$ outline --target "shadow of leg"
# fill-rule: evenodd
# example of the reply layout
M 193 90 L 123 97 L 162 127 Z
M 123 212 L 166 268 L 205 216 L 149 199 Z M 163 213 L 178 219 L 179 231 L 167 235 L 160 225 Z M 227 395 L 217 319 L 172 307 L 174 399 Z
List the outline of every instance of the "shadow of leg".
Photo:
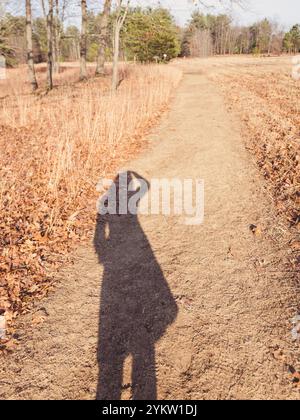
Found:
M 123 373 L 124 357 L 115 355 L 116 354 L 110 353 L 104 360 L 103 356 L 99 361 L 100 369 L 98 385 L 97 390 L 97 400 L 121 400 L 121 395 L 122 387 Z
M 132 379 L 132 396 L 133 400 L 156 400 L 157 396 L 156 366 L 155 365 L 155 354 L 154 343 L 147 342 L 143 341 L 133 354 Z

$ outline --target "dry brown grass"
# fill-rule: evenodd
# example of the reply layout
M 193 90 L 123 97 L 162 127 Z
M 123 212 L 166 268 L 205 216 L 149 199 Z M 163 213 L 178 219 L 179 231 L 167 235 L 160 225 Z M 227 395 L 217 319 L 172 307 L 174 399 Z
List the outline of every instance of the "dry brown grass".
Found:
M 174 65 L 188 72 L 202 73 L 219 85 L 223 91 L 229 110 L 239 115 L 242 121 L 243 135 L 246 145 L 267 181 L 267 187 L 280 216 L 275 222 L 272 238 L 278 242 L 278 246 L 289 246 L 289 269 L 294 273 L 299 273 L 300 259 L 300 81 L 293 80 L 292 73 L 292 56 L 274 57 L 229 56 L 227 57 L 213 57 L 204 59 L 178 60 Z M 279 222 L 280 226 L 275 225 Z
M 276 204 L 279 213 L 285 217 L 290 227 L 300 231 L 300 82 L 292 78 L 292 64 L 291 57 L 267 58 L 239 57 L 230 57 L 226 59 L 215 59 L 206 64 L 206 68 L 210 67 L 211 77 L 222 86 L 229 106 L 240 114 L 244 122 L 244 132 L 247 145 L 253 154 L 263 174 L 268 181 L 269 187 Z
M 143 136 L 165 108 L 173 90 L 181 78 L 181 71 L 169 66 L 130 66 L 123 70 L 126 77 L 117 94 L 112 96 L 109 91 L 109 79 L 90 79 L 85 83 L 73 83 L 78 77 L 78 69 L 70 68 L 63 72 L 56 81 L 57 88 L 46 96 L 41 90 L 37 95 L 29 94 L 24 69 L 12 70 L 6 83 L 1 85 L 2 98 L 0 102 L 0 260 L 0 309 L 6 310 L 6 315 L 12 318 L 25 309 L 33 297 L 42 297 L 50 287 L 49 278 L 53 270 L 65 260 L 64 256 L 73 245 L 87 236 L 95 215 L 96 185 L 100 177 L 111 175 L 115 170 L 141 147 Z M 42 69 L 38 74 L 40 82 L 46 77 Z

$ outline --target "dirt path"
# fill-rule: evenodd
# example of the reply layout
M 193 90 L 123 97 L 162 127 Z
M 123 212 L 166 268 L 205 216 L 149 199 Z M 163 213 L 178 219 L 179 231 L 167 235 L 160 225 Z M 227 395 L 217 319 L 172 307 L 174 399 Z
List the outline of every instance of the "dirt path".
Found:
M 97 393 L 99 398 L 219 399 L 296 398 L 300 395 L 293 387 L 285 366 L 294 350 L 290 334 L 290 321 L 296 310 L 293 306 L 293 291 L 275 265 L 281 253 L 266 236 L 256 237 L 249 230 L 249 224 L 267 226 L 267 220 L 273 220 L 272 205 L 264 191 L 263 184 L 243 144 L 238 121 L 227 113 L 220 93 L 204 74 L 187 73 L 177 93 L 169 114 L 151 137 L 151 148 L 127 167 L 148 179 L 161 177 L 200 178 L 205 179 L 205 221 L 203 225 L 190 227 L 182 224 L 180 218 L 159 216 L 119 217 L 109 220 L 110 240 L 103 245 L 104 227 L 101 221 L 97 224 L 95 239 L 96 253 L 93 244 L 78 251 L 74 265 L 60 273 L 61 282 L 54 294 L 36 308 L 35 313 L 22 319 L 19 328 L 20 345 L 14 354 L 7 356 L 0 370 L 0 398 L 94 399 Z M 44 321 L 32 330 L 28 325 L 42 317 Z

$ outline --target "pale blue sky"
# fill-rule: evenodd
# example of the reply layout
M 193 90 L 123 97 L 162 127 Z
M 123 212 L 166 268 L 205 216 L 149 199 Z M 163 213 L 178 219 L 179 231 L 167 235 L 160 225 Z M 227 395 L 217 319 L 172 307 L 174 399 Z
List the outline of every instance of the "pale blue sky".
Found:
M 224 0 L 224 4 L 220 6 L 220 0 L 202 0 L 208 5 L 212 6 L 212 8 L 199 7 L 204 11 L 213 11 L 217 12 L 224 11 L 230 12 L 238 22 L 247 24 L 266 17 L 277 20 L 280 23 L 286 27 L 288 27 L 296 23 L 300 23 L 300 0 L 243 0 L 246 7 L 242 8 L 235 6 L 232 8 L 229 6 L 230 2 L 229 0 Z M 195 9 L 192 0 L 160 0 L 160 3 L 164 6 L 168 7 L 174 14 L 178 22 L 182 25 L 188 20 L 191 14 L 191 11 Z M 132 0 L 133 3 L 150 5 L 154 5 L 159 2 L 156 0 Z
M 244 0 L 245 8 L 241 8 L 235 5 L 232 10 L 228 2 L 224 6 L 219 6 L 219 0 L 214 1 L 206 0 L 206 4 L 213 5 L 218 5 L 213 9 L 211 10 L 220 11 L 225 10 L 231 12 L 236 20 L 246 24 L 251 23 L 261 18 L 267 17 L 276 20 L 285 26 L 290 26 L 296 23 L 300 23 L 300 0 Z M 190 1 L 186 0 L 161 0 L 161 3 L 170 7 L 180 24 L 183 24 L 188 19 L 193 8 Z M 200 7 L 204 12 L 205 8 Z M 146 0 L 145 3 L 149 3 Z
M 206 8 L 200 5 L 200 9 L 204 12 L 209 12 L 213 13 L 222 12 L 226 12 L 231 13 L 237 23 L 249 24 L 266 17 L 277 21 L 287 29 L 296 23 L 300 23 L 300 0 L 239 0 L 244 2 L 245 6 L 243 9 L 235 5 L 232 9 L 229 5 L 231 0 L 201 0 L 211 7 Z M 159 0 L 131 0 L 132 4 L 144 6 L 154 6 L 159 3 L 163 6 L 169 8 L 179 24 L 184 25 L 190 17 L 192 12 L 196 8 L 193 5 L 193 0 Z M 69 23 L 73 23 L 80 24 L 80 7 L 78 7 L 78 0 L 71 0 L 73 7 L 68 8 L 69 18 Z M 23 12 L 24 1 L 19 0 L 0 0 L 0 2 L 6 1 L 11 6 L 11 10 L 16 14 Z M 102 10 L 103 0 L 88 0 L 88 7 L 96 12 Z M 40 5 L 40 0 L 32 0 L 34 8 L 34 14 L 38 14 L 38 9 L 35 8 L 35 5 Z

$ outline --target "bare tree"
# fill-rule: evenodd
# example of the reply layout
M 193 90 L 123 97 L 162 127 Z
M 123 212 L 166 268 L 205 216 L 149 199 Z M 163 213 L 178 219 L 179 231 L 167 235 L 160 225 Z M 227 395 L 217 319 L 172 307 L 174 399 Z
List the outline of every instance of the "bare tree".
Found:
M 194 34 L 192 35 L 190 43 L 190 52 L 191 56 L 196 57 L 205 57 L 213 55 L 213 42 L 211 34 L 209 30 L 196 30 Z
M 53 38 L 52 42 L 53 46 L 53 69 L 54 73 L 58 73 L 59 71 L 59 0 L 55 0 L 55 4 L 54 6 L 55 12 L 55 16 L 53 16 L 53 33 L 52 31 Z
M 53 55 L 53 24 L 54 4 L 54 0 L 47 0 L 47 8 L 44 0 L 40 0 L 42 8 L 43 13 L 46 20 L 47 43 L 47 89 L 52 91 L 53 87 L 53 70 L 54 66 Z
M 47 89 L 52 91 L 53 87 L 53 12 L 54 6 L 53 1 L 55 0 L 48 0 L 49 5 L 48 10 L 47 17 L 46 22 L 47 20 L 47 51 L 48 49 L 47 56 Z M 44 10 L 45 12 L 44 1 L 44 0 L 42 0 Z
M 100 38 L 99 43 L 100 43 L 97 60 L 96 75 L 101 75 L 101 76 L 105 75 L 105 71 L 104 67 L 105 63 L 105 49 L 106 51 L 108 33 L 109 19 L 110 12 L 111 10 L 112 0 L 105 0 L 103 11 L 101 18 L 100 25 Z
M 123 0 L 117 0 L 116 18 L 114 25 L 114 51 L 113 66 L 112 87 L 112 91 L 116 91 L 118 87 L 119 83 L 118 64 L 119 60 L 120 42 L 120 32 L 124 24 L 129 9 L 130 1 L 131 0 L 127 0 L 125 7 L 123 4 Z
M 66 17 L 67 19 L 66 13 L 69 6 L 72 10 L 72 0 L 55 0 L 55 14 L 54 18 L 53 39 L 53 64 L 54 66 L 53 71 L 58 74 L 60 67 L 61 43 L 63 32 L 63 28 Z
M 32 87 L 32 91 L 33 91 L 37 90 L 38 86 L 38 84 L 36 78 L 34 64 L 33 51 L 32 30 L 32 17 L 31 4 L 31 0 L 26 0 L 26 29 L 27 51 L 27 59 L 29 74 L 29 79 Z
M 8 6 L 8 0 L 1 0 L 0 3 L 0 18 L 3 18 L 6 12 L 7 4 Z
M 80 80 L 85 80 L 87 77 L 86 54 L 87 56 L 87 1 L 85 0 L 81 0 L 82 22 L 81 30 L 80 49 Z

